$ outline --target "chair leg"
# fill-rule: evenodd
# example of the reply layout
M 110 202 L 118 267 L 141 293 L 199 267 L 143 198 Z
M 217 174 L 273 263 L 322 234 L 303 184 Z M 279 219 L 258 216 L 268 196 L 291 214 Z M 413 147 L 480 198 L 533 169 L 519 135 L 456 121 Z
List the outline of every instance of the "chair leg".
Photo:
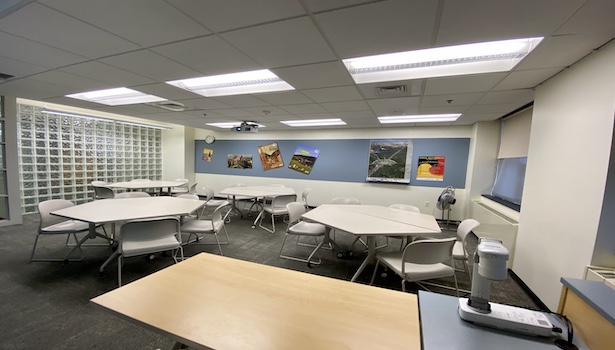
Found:
M 121 254 L 119 255 L 118 256 L 117 264 L 118 266 L 118 287 L 121 287 L 122 285 L 122 276 L 121 274 L 122 270 L 122 266 L 123 258 Z
M 284 237 L 283 242 L 280 248 L 279 255 L 280 258 L 282 258 L 295 261 L 304 262 L 308 264 L 308 267 L 311 267 L 312 264 L 317 265 L 321 264 L 322 261 L 320 257 L 319 251 L 321 247 L 322 247 L 324 243 L 324 239 L 318 244 L 308 257 L 307 259 L 300 258 L 293 256 L 287 255 L 283 255 L 282 253 L 286 240 L 287 239 L 289 234 L 287 232 Z M 319 256 L 317 261 L 312 261 L 311 259 L 313 258 L 314 254 L 318 254 L 318 256 Z
M 406 292 L 405 281 L 406 283 L 405 279 L 402 279 L 401 284 L 403 293 L 404 292 Z
M 222 250 L 218 237 L 217 232 L 214 232 L 214 236 L 218 247 L 219 249 L 220 255 L 223 256 Z
M 372 275 L 372 277 L 370 281 L 370 286 L 371 284 L 372 286 L 375 279 L 375 275 L 376 277 L 378 267 L 380 262 L 380 260 L 378 260 L 377 259 L 376 264 L 374 268 L 374 271 Z
M 455 284 L 455 288 L 457 297 L 459 298 L 460 295 L 459 294 L 458 282 L 456 276 L 456 275 L 454 272 L 453 275 Z

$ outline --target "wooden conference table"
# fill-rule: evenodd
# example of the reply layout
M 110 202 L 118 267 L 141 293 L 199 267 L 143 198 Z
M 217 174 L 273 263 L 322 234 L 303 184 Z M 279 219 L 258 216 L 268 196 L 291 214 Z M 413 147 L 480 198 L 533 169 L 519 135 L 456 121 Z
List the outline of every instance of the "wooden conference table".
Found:
M 164 196 L 162 197 L 126 198 L 118 199 L 106 199 L 98 200 L 58 210 L 51 213 L 58 216 L 85 222 L 89 223 L 89 234 L 82 238 L 73 249 L 71 252 L 79 248 L 87 239 L 98 237 L 95 229 L 97 225 L 137 219 L 143 219 L 167 216 L 187 216 L 205 205 L 205 201 Z M 107 260 L 100 268 L 101 273 L 108 262 Z
M 392 349 L 420 349 L 420 337 L 417 295 L 369 286 L 205 253 L 201 253 L 186 260 L 95 298 L 92 302 L 125 319 L 165 335 L 175 341 L 172 349 L 178 349 L 183 344 L 199 349 Z
M 239 186 L 235 187 L 228 187 L 219 192 L 220 194 L 230 196 L 232 197 L 232 208 L 231 210 L 241 216 L 243 216 L 243 212 L 237 207 L 236 202 L 237 198 L 256 198 L 273 197 L 281 195 L 289 195 L 296 194 L 294 189 L 286 187 L 264 186 Z
M 188 182 L 186 181 L 176 181 L 154 180 L 149 181 L 130 181 L 113 183 L 105 185 L 106 187 L 120 189 L 135 190 L 139 190 L 151 188 L 159 188 L 161 193 L 163 192 L 163 188 L 167 187 L 167 194 L 170 195 L 172 188 L 184 185 Z
M 432 215 L 416 213 L 375 205 L 341 205 L 323 204 L 303 214 L 302 217 L 325 225 L 329 228 L 333 228 L 348 232 L 357 236 L 367 236 L 368 255 L 350 281 L 354 282 L 364 270 L 368 264 L 375 262 L 376 250 L 376 236 L 429 234 L 440 233 L 441 229 Z M 329 229 L 325 236 L 325 243 L 332 242 L 329 236 Z

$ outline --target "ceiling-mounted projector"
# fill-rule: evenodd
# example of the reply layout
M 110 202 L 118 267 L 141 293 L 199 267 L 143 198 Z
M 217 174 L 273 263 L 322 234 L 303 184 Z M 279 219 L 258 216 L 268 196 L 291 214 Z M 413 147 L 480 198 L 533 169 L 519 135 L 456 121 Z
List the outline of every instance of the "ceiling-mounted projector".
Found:
M 246 132 L 257 133 L 258 131 L 258 124 L 255 124 L 247 122 L 243 122 L 238 126 L 233 127 L 233 131 L 234 130 L 238 132 Z

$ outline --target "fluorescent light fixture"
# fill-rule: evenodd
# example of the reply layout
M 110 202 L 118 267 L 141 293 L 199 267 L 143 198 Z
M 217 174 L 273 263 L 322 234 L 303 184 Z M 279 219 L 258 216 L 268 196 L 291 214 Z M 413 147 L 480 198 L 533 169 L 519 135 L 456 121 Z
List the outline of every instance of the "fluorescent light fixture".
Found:
M 167 99 L 156 96 L 143 93 L 138 91 L 123 87 L 119 88 L 93 91 L 66 95 L 66 97 L 78 99 L 112 106 L 145 103 L 163 101 Z
M 93 120 L 100 121 L 110 122 L 114 122 L 114 120 L 105 118 L 89 116 L 84 115 L 76 114 L 60 111 L 50 110 L 46 109 L 42 109 L 41 112 L 42 113 L 62 116 L 75 117 Z
M 434 114 L 432 115 L 413 115 L 391 116 L 382 116 L 377 118 L 381 124 L 404 123 L 425 123 L 448 122 L 452 122 L 457 120 L 462 114 Z
M 354 58 L 342 60 L 356 83 L 368 83 L 437 77 L 509 71 L 525 57 L 542 41 L 543 37 L 536 37 L 459 45 L 412 51 Z
M 326 126 L 347 125 L 344 121 L 338 118 L 331 119 L 323 119 L 301 120 L 297 120 L 281 121 L 281 123 L 294 127 L 322 126 Z
M 206 125 L 217 127 L 223 129 L 231 129 L 239 126 L 243 123 L 238 121 L 239 122 L 226 122 L 210 123 L 206 123 Z M 259 128 L 265 128 L 265 126 L 260 124 L 254 123 L 248 123 L 251 125 L 255 125 Z
M 171 81 L 165 82 L 191 92 L 199 94 L 208 97 L 246 94 L 281 91 L 294 90 L 292 86 L 267 69 L 211 76 Z
M 144 127 L 162 130 L 170 130 L 173 128 L 169 127 L 156 125 L 146 124 L 136 123 L 132 122 L 120 121 L 114 121 L 117 123 L 126 125 L 130 125 L 135 126 Z

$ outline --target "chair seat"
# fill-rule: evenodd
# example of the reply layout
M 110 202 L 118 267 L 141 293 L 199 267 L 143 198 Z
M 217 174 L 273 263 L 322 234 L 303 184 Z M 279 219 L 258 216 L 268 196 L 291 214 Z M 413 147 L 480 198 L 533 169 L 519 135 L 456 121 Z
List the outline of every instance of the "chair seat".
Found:
M 413 271 L 410 273 L 406 273 L 405 279 L 409 282 L 453 276 L 455 273 L 453 267 L 442 263 L 436 264 L 429 264 L 425 265 L 423 264 L 405 263 L 405 267 L 406 271 Z M 378 257 L 381 261 L 383 263 L 397 274 L 401 276 L 402 272 L 402 252 L 389 252 L 387 253 L 378 254 Z
M 214 231 L 214 223 L 210 220 L 193 220 L 183 224 L 181 227 L 181 232 L 200 233 L 210 233 Z M 224 222 L 218 222 L 217 224 L 216 231 L 219 231 L 222 227 Z
M 206 204 L 207 207 L 214 207 L 216 208 L 228 201 L 224 200 L 214 200 L 212 199 L 206 202 Z
M 126 257 L 141 255 L 167 250 L 177 249 L 181 247 L 179 241 L 173 236 L 168 236 L 157 239 L 152 239 L 145 241 L 128 241 L 122 243 L 122 255 Z
M 276 208 L 265 207 L 263 210 L 268 213 L 271 214 L 278 216 L 281 215 L 288 214 L 288 209 L 287 211 L 286 207 L 274 207 Z
M 460 241 L 456 241 L 453 248 L 453 257 L 456 259 L 464 259 L 466 258 L 464 249 L 463 248 L 463 243 Z
M 288 234 L 304 235 L 317 236 L 324 235 L 326 228 L 323 224 L 301 221 L 288 229 Z
M 89 230 L 89 224 L 85 222 L 73 220 L 68 220 L 62 222 L 45 227 L 41 229 L 41 233 L 45 234 L 62 233 L 77 232 Z

